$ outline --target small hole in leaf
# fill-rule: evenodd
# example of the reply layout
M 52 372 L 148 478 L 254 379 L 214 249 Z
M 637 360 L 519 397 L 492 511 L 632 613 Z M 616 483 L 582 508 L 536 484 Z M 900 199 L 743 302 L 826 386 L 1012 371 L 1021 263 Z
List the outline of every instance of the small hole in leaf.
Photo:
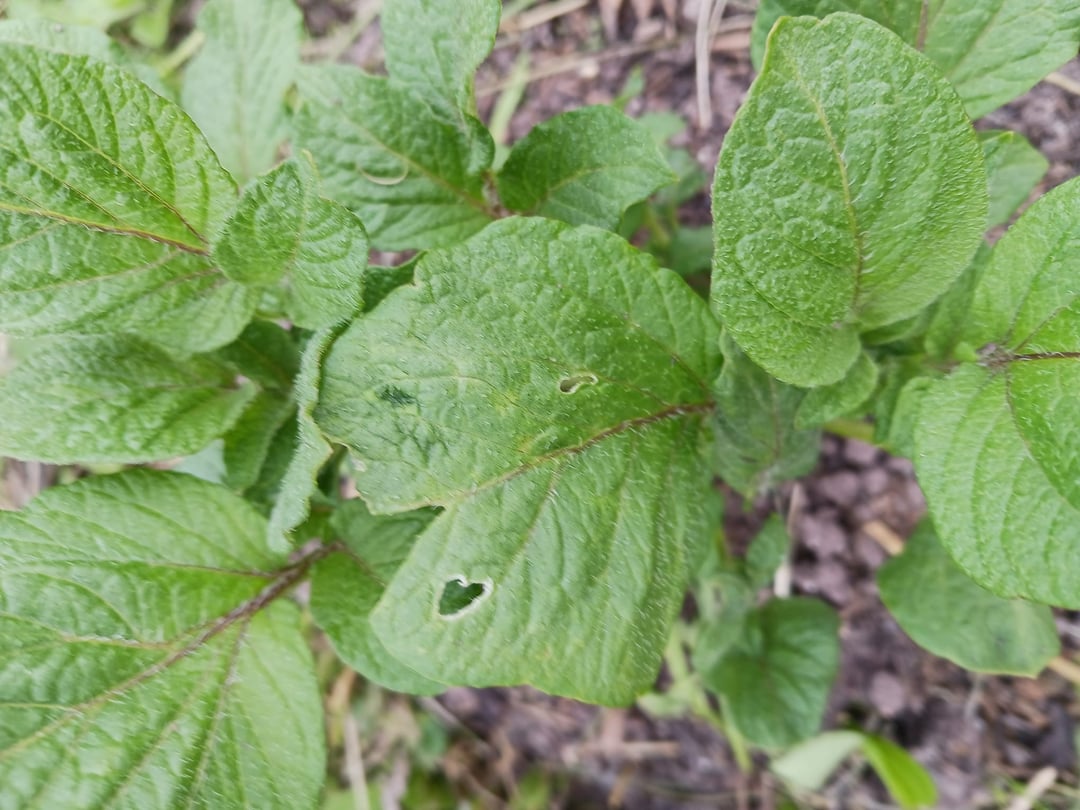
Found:
M 573 394 L 583 386 L 596 384 L 598 380 L 597 376 L 591 373 L 574 375 L 562 378 L 559 382 L 559 391 L 565 394 Z
M 471 582 L 461 575 L 446 581 L 439 602 L 438 610 L 440 615 L 447 618 L 452 618 L 462 614 L 490 592 L 491 586 L 490 581 L 482 582 Z

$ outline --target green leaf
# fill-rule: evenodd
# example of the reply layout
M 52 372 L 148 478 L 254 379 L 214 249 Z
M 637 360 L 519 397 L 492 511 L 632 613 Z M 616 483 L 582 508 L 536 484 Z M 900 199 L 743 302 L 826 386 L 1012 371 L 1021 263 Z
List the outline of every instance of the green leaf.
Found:
M 160 349 L 130 336 L 54 342 L 30 356 L 0 381 L 0 455 L 58 463 L 136 463 L 190 454 L 226 432 L 238 419 L 256 392 L 251 384 L 237 384 L 230 373 L 207 358 L 174 359 Z
M 446 101 L 460 110 L 469 111 L 473 108 L 473 75 L 492 49 L 499 26 L 501 5 L 497 0 L 386 0 L 381 17 L 381 25 L 387 70 L 393 78 Z
M 115 24 L 130 18 L 142 10 L 145 0 L 9 0 L 5 5 L 6 12 L 13 20 L 36 20 L 45 19 L 63 24 L 94 27 L 103 31 Z
M 839 664 L 838 619 L 834 611 L 823 603 L 811 598 L 774 599 L 748 616 L 742 639 L 715 667 L 703 674 L 706 685 L 724 698 L 732 723 L 750 742 L 767 749 L 785 748 L 813 735 L 818 729 Z
M 695 588 L 695 596 L 700 612 L 700 633 L 693 646 L 692 657 L 694 668 L 699 672 L 705 672 L 712 669 L 742 637 L 747 616 L 752 612 L 755 606 L 756 594 L 746 577 L 734 572 L 717 572 Z
M 878 381 L 879 371 L 877 366 L 865 351 L 863 352 L 841 381 L 827 386 L 811 389 L 800 404 L 795 416 L 795 426 L 800 429 L 804 429 L 824 424 L 854 411 L 866 402 L 874 391 Z
M 296 577 L 283 558 L 265 549 L 265 521 L 229 491 L 182 474 L 140 471 L 88 479 L 44 493 L 21 513 L 0 513 L 0 784 L 0 809 L 19 810 L 32 806 L 74 808 L 255 807 L 288 810 L 315 806 L 323 778 L 325 757 L 319 691 L 295 606 L 274 599 Z
M 311 610 L 315 620 L 327 635 L 339 657 L 349 666 L 365 677 L 387 688 L 406 693 L 431 695 L 443 691 L 445 686 L 421 676 L 395 659 L 378 638 L 371 627 L 370 616 L 387 585 L 406 557 L 418 534 L 428 526 L 436 514 L 430 509 L 389 516 L 373 516 L 359 499 L 344 502 L 334 513 L 332 524 L 345 549 L 317 563 L 312 574 Z
M 971 117 L 976 119 L 1027 91 L 1050 72 L 1076 55 L 1080 37 L 1080 2 L 1073 0 L 964 0 L 850 0 L 763 0 L 755 20 L 752 35 L 752 54 L 755 64 L 760 64 L 767 34 L 780 16 L 811 15 L 821 17 L 834 12 L 855 12 L 895 31 L 906 43 L 920 48 L 957 89 Z M 921 16 L 925 7 L 928 12 L 924 23 Z
M 635 121 L 606 105 L 585 107 L 558 115 L 536 126 L 515 145 L 497 178 L 498 190 L 505 205 L 512 210 L 560 219 L 571 224 L 588 224 L 614 230 L 626 208 L 677 179 L 649 132 Z
M 216 352 L 215 356 L 235 369 L 240 374 L 258 383 L 261 388 L 282 393 L 290 392 L 300 366 L 300 353 L 291 333 L 270 321 L 256 320 L 250 323 L 236 340 Z
M 1061 606 L 1080 606 L 1080 574 L 1071 561 L 1080 538 L 1080 441 L 1077 437 L 1075 403 L 1080 394 L 1080 298 L 1075 285 L 1075 267 L 1080 258 L 1080 233 L 1073 214 L 1080 203 L 1080 184 L 1072 180 L 1035 202 L 1000 241 L 979 281 L 963 338 L 975 361 L 964 364 L 924 394 L 916 432 L 916 467 L 943 545 L 966 572 L 980 584 L 1004 597 L 1017 596 Z
M 236 210 L 213 249 L 223 272 L 234 281 L 259 286 L 286 285 L 285 312 L 294 323 L 309 330 L 331 326 L 352 316 L 360 308 L 364 272 L 367 264 L 368 242 L 364 227 L 357 217 L 340 204 L 320 196 L 313 166 L 303 157 L 284 162 L 246 189 Z
M 715 446 L 714 465 L 717 472 L 729 485 L 748 496 L 752 496 L 777 484 L 809 473 L 816 463 L 820 447 L 820 430 L 796 430 L 794 420 L 806 395 L 805 391 L 780 382 L 752 363 L 725 332 L 720 344 L 726 363 L 714 386 L 717 407 L 714 417 Z
M 294 418 L 296 409 L 293 403 L 276 393 L 259 392 L 234 426 L 223 436 L 222 458 L 226 472 L 223 482 L 238 492 L 244 492 L 258 481 L 278 433 Z
M 936 787 L 930 774 L 904 750 L 893 743 L 876 735 L 864 735 L 863 746 L 863 753 L 893 798 L 906 810 L 912 810 L 936 806 L 938 797 Z
M 17 19 L 0 20 L 0 41 L 16 43 L 73 55 L 84 55 L 102 61 L 118 65 L 127 65 L 129 61 L 124 49 L 114 40 L 100 30 L 82 25 L 64 25 L 42 19 Z
M 979 132 L 979 137 L 983 150 L 989 185 L 989 198 L 990 202 L 988 228 L 1004 224 L 1027 199 L 1029 195 L 1045 174 L 1049 166 L 1047 159 L 1039 152 L 1021 134 L 1009 131 L 992 130 Z
M 796 745 L 781 756 L 771 759 L 768 768 L 788 785 L 798 790 L 816 792 L 821 790 L 830 777 L 849 756 L 862 747 L 865 737 L 861 732 L 841 730 L 821 733 Z
M 595 702 L 625 703 L 651 684 L 686 585 L 688 556 L 709 535 L 710 478 L 706 463 L 708 381 L 717 373 L 716 327 L 704 303 L 680 279 L 610 233 L 539 219 L 503 219 L 459 247 L 426 254 L 417 265 L 413 284 L 396 290 L 338 339 L 326 361 L 316 420 L 328 437 L 349 447 L 358 459 L 358 488 L 374 512 L 388 512 L 438 504 L 446 509 L 418 539 L 371 618 L 375 632 L 395 657 L 432 680 L 475 685 L 521 683 Z M 473 599 L 464 609 L 442 613 L 443 597 L 463 589 Z
M 947 361 L 952 360 L 967 331 L 974 294 L 992 254 L 991 246 L 984 241 L 967 267 L 942 298 L 935 303 L 925 336 L 925 349 L 932 359 Z
M 788 556 L 791 540 L 783 520 L 779 515 L 771 514 L 752 542 L 746 554 L 746 574 L 753 588 L 762 588 L 770 583 L 781 565 Z
M 326 65 L 301 69 L 299 85 L 304 104 L 295 119 L 295 145 L 312 153 L 322 174 L 326 193 L 354 211 L 362 219 L 375 248 L 393 250 L 437 247 L 460 241 L 481 229 L 492 219 L 484 194 L 483 172 L 489 167 L 495 151 L 490 137 L 473 118 L 468 130 L 462 128 L 459 114 L 429 101 L 414 88 L 343 65 Z
M 920 646 L 969 670 L 989 673 L 1036 676 L 1059 651 L 1060 646 L 1052 613 L 1048 607 L 1019 600 L 1002 599 L 977 585 L 949 558 L 929 522 L 924 520 L 906 544 L 903 553 L 887 562 L 878 572 L 878 583 L 882 599 L 899 624 Z
M 185 68 L 181 99 L 183 106 L 199 126 L 226 168 L 243 183 L 275 164 L 279 147 L 286 137 L 285 94 L 294 81 L 300 62 L 300 47 L 303 29 L 302 16 L 293 0 L 215 0 L 204 7 L 197 20 L 197 29 L 206 37 L 202 47 Z
M 340 333 L 340 326 L 318 332 L 310 338 L 303 352 L 300 371 L 295 384 L 294 398 L 297 407 L 296 426 L 296 440 L 289 463 L 278 489 L 270 519 L 270 543 L 273 548 L 283 550 L 291 546 L 287 536 L 304 522 L 310 512 L 310 500 L 316 489 L 316 480 L 320 471 L 334 451 L 314 421 L 313 411 L 318 401 L 323 359 Z
M 238 334 L 254 312 L 255 295 L 217 272 L 209 258 L 208 243 L 219 231 L 235 200 L 235 187 L 194 125 L 176 106 L 158 96 L 124 70 L 94 60 L 0 42 L 0 130 L 9 134 L 0 158 L 0 329 L 12 334 L 101 333 L 128 331 L 186 352 L 209 350 L 228 342 Z
M 712 194 L 716 244 L 712 293 L 713 306 L 727 329 L 755 362 L 783 381 L 810 388 L 841 380 L 860 355 L 859 333 L 911 317 L 946 291 L 976 250 L 986 222 L 987 192 L 980 147 L 955 92 L 927 61 L 890 32 L 865 19 L 839 13 L 821 21 L 805 18 L 781 20 L 771 35 L 764 67 L 724 141 Z

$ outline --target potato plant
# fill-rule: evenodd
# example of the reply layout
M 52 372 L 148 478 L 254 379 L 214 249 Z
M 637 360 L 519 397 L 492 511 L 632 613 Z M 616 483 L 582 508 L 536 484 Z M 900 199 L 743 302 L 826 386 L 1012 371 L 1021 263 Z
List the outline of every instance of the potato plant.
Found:
M 752 497 L 811 471 L 823 429 L 838 418 L 872 416 L 877 442 L 914 460 L 931 516 L 879 577 L 883 601 L 918 643 L 975 671 L 1036 674 L 1059 649 L 1049 605 L 1080 609 L 1080 240 L 1078 180 L 1035 202 L 992 248 L 985 232 L 1011 219 L 1047 165 L 1018 134 L 975 131 L 970 120 L 1019 95 L 1078 50 L 1080 3 L 1075 0 L 763 1 L 753 43 L 761 71 L 724 143 L 712 186 L 714 255 L 708 298 L 618 234 L 628 211 L 679 178 L 650 129 L 608 106 L 581 107 L 536 126 L 496 169 L 493 139 L 476 114 L 472 77 L 493 46 L 501 10 L 497 0 L 386 0 L 381 22 L 388 76 L 300 60 L 301 16 L 291 0 L 209 0 L 198 21 L 205 42 L 174 88 L 97 31 L 14 20 L 0 24 L 0 326 L 31 349 L 0 384 L 0 455 L 67 465 L 131 467 L 46 491 L 23 510 L 0 517 L 0 808 L 314 807 L 326 771 L 322 713 L 304 616 L 310 616 L 345 664 L 385 688 L 429 696 L 451 685 L 525 685 L 599 704 L 628 705 L 652 687 L 688 588 L 698 597 L 691 678 L 715 694 L 732 737 L 778 754 L 816 734 L 839 660 L 838 617 L 827 603 L 802 597 L 758 599 L 789 549 L 782 523 L 773 519 L 741 560 L 719 545 L 718 479 Z M 877 737 L 843 737 L 877 765 L 904 755 Z M 368 266 L 369 249 L 419 252 L 399 267 Z M 933 785 L 908 783 L 904 804 L 932 802 Z M 346 476 L 361 497 L 342 496 Z

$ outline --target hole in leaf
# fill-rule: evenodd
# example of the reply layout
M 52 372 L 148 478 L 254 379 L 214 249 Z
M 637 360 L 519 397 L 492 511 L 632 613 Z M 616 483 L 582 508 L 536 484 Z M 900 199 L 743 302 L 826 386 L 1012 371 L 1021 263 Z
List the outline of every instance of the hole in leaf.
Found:
M 597 376 L 591 373 L 574 375 L 562 378 L 559 382 L 559 391 L 565 394 L 571 394 L 575 392 L 583 386 L 596 384 L 598 380 Z
M 470 582 L 463 576 L 458 576 L 446 581 L 439 602 L 438 610 L 440 615 L 447 618 L 453 618 L 461 615 L 489 593 L 491 589 L 491 582 Z

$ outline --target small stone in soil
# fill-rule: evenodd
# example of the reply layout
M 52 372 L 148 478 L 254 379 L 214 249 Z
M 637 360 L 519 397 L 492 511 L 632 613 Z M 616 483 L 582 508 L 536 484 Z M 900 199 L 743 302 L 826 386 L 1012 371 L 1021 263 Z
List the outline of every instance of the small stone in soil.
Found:
M 879 449 L 873 445 L 856 440 L 850 439 L 844 443 L 843 450 L 843 457 L 852 465 L 858 467 L 870 467 L 877 461 Z
M 871 702 L 884 718 L 893 718 L 900 714 L 906 706 L 906 690 L 900 679 L 894 674 L 884 671 L 879 671 L 874 675 L 870 686 L 869 695 Z
M 846 533 L 836 520 L 836 514 L 833 510 L 823 511 L 821 513 L 804 515 L 799 521 L 798 532 L 798 539 L 807 547 L 816 552 L 819 557 L 838 556 L 845 554 L 847 550 L 847 542 Z
M 840 471 L 822 477 L 817 483 L 815 492 L 833 503 L 843 506 L 851 505 L 857 500 L 860 489 L 859 477 L 852 471 Z

